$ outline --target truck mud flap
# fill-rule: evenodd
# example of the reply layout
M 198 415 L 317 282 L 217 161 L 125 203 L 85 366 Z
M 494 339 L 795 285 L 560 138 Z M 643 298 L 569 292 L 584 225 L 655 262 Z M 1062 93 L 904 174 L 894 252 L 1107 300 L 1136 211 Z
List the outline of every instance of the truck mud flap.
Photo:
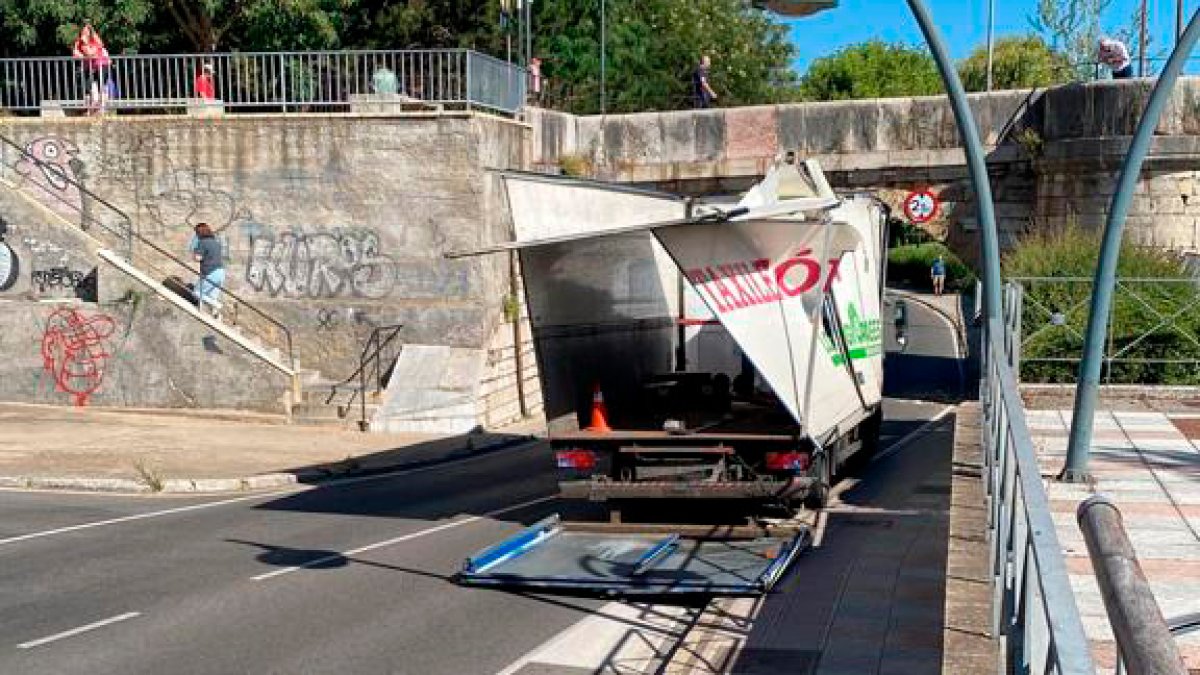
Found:
M 557 516 L 552 516 L 469 558 L 455 580 L 464 585 L 505 587 L 544 591 L 594 592 L 615 595 L 701 594 L 723 596 L 757 596 L 770 590 L 802 550 L 808 547 L 812 538 L 805 528 L 792 537 L 769 537 L 738 541 L 687 540 L 676 534 L 666 535 L 607 534 L 569 531 Z

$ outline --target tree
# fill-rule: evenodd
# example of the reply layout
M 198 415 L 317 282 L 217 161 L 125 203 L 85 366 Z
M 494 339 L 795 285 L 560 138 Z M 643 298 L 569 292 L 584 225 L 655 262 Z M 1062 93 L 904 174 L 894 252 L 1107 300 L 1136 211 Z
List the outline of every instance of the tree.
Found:
M 876 40 L 847 46 L 833 55 L 815 60 L 800 81 L 800 92 L 804 99 L 822 101 L 940 94 L 944 89 L 933 58 L 923 49 L 900 44 L 891 44 Z
M 786 35 L 786 28 L 761 11 L 749 8 L 740 0 L 606 0 L 606 109 L 611 112 L 680 108 L 691 106 L 692 74 L 702 53 L 712 55 L 711 80 L 723 106 L 776 102 L 786 96 L 796 80 L 790 64 L 795 52 Z M 600 111 L 600 0 L 549 0 L 535 4 L 537 33 L 535 51 L 543 60 L 551 102 L 581 114 Z
M 7 0 L 0 3 L 0 51 L 7 56 L 46 55 L 60 55 L 69 54 L 70 47 L 84 24 L 90 21 L 96 26 L 111 51 L 118 53 L 123 50 L 158 46 L 162 42 L 154 35 L 145 34 L 144 30 L 154 19 L 156 8 L 154 0 Z
M 1073 75 L 1071 62 L 1062 54 L 1053 50 L 1042 38 L 1034 35 L 1001 38 L 994 44 L 993 73 L 993 89 L 1023 89 L 1049 86 L 1069 81 Z M 967 91 L 984 91 L 987 85 L 987 47 L 982 45 L 958 65 L 958 72 Z
M 1099 40 L 1104 34 L 1101 21 L 1103 14 L 1113 5 L 1113 0 L 1039 0 L 1038 11 L 1029 17 L 1030 25 L 1049 40 L 1050 47 L 1064 55 L 1073 66 L 1076 76 L 1084 79 L 1093 77 Z M 1110 26 L 1108 33 L 1126 44 L 1131 55 L 1135 55 L 1139 47 L 1139 27 L 1141 8 L 1135 10 L 1129 22 L 1122 26 Z M 1150 52 L 1150 41 L 1147 39 L 1146 52 Z

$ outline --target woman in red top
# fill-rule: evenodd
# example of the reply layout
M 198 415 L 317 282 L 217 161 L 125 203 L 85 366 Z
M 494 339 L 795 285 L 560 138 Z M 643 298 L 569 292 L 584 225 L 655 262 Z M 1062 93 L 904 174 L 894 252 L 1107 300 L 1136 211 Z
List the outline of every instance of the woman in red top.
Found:
M 197 74 L 194 83 L 195 96 L 206 101 L 211 101 L 215 99 L 215 85 L 213 77 L 213 67 L 211 63 L 205 63 L 200 73 Z
M 82 29 L 73 46 L 73 56 L 82 60 L 86 78 L 86 92 L 87 110 L 89 115 L 104 112 L 106 84 L 105 72 L 111 62 L 106 46 L 89 22 Z

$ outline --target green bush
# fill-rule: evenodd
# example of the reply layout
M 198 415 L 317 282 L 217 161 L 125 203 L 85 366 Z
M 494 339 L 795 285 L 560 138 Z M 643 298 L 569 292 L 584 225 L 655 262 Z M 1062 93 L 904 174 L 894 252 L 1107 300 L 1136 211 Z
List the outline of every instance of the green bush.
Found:
M 1109 342 L 1102 376 L 1104 382 L 1154 384 L 1200 384 L 1200 295 L 1196 280 L 1188 275 L 1181 261 L 1164 251 L 1135 246 L 1127 242 L 1122 247 L 1118 268 L 1118 283 L 1114 296 Z M 1027 382 L 1072 383 L 1076 381 L 1089 311 L 1093 277 L 1100 250 L 1099 234 L 1070 227 L 1062 230 L 1025 237 L 1003 260 L 1004 277 L 1021 285 L 1024 290 L 1022 302 L 1022 379 Z
M 974 284 L 975 276 L 971 269 L 966 265 L 943 244 L 936 242 L 904 245 L 892 248 L 888 254 L 888 264 L 887 275 L 889 284 L 915 287 L 927 290 L 931 288 L 931 265 L 940 254 L 944 259 L 946 266 L 946 289 L 967 289 Z

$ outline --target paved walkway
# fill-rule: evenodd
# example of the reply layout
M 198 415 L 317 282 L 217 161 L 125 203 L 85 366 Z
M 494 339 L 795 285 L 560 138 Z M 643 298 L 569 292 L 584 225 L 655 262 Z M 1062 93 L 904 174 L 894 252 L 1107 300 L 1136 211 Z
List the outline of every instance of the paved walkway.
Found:
M 223 417 L 219 419 L 195 414 L 0 403 L 0 487 L 48 487 L 137 492 L 215 492 L 272 487 L 333 476 L 381 470 L 403 464 L 433 460 L 455 453 L 475 451 L 516 438 L 508 433 L 453 437 L 412 434 L 384 434 L 281 424 L 270 416 Z M 530 429 L 513 429 L 513 434 L 528 433 Z
M 1200 415 L 1167 415 L 1160 412 L 1102 412 L 1097 414 L 1090 468 L 1097 482 L 1092 486 L 1063 484 L 1047 480 L 1048 492 L 1060 540 L 1064 548 L 1071 579 L 1098 667 L 1110 672 L 1115 662 L 1115 645 L 1083 538 L 1074 518 L 1077 505 L 1093 493 L 1107 494 L 1118 506 L 1141 565 L 1166 618 L 1200 611 Z M 1026 412 L 1045 477 L 1060 472 L 1065 458 L 1071 411 L 1043 410 Z M 1200 634 L 1179 639 L 1189 669 L 1200 669 Z

